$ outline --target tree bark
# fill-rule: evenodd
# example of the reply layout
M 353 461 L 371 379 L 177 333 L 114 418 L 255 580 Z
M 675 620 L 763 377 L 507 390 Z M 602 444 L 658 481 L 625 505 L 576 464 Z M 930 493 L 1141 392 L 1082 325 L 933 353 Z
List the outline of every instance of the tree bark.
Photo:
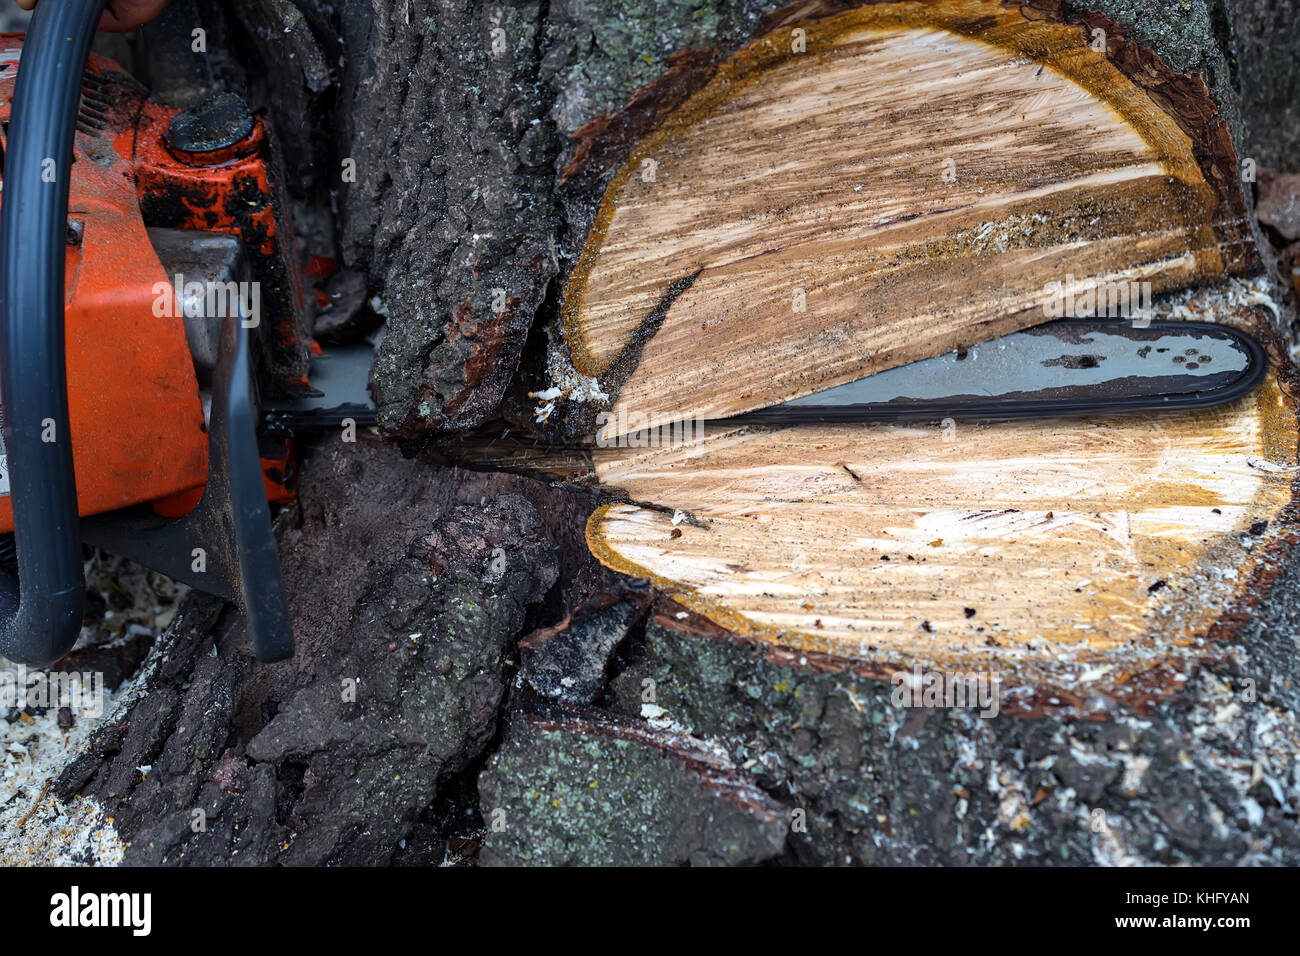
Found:
M 1097 696 L 1088 681 L 1026 696 L 987 720 L 970 708 L 897 708 L 891 675 L 856 658 L 747 635 L 674 598 L 669 587 L 602 567 L 584 536 L 593 511 L 612 500 L 588 461 L 556 447 L 590 433 L 597 382 L 573 367 L 561 326 L 566 284 L 589 236 L 605 187 L 638 143 L 729 57 L 773 24 L 848 9 L 852 4 L 758 0 L 538 0 L 487 5 L 449 0 L 254 0 L 236 5 L 180 0 L 145 36 L 137 68 L 178 103 L 214 86 L 239 87 L 270 113 L 290 175 L 295 217 L 310 249 L 336 250 L 388 319 L 372 376 L 383 440 L 326 441 L 306 454 L 299 500 L 276 523 L 299 649 L 289 664 L 255 665 L 234 611 L 193 596 L 147 657 L 128 697 L 51 788 L 57 799 L 92 796 L 128 842 L 127 862 L 424 864 L 479 859 L 486 863 L 1300 863 L 1296 774 L 1300 557 L 1279 547 L 1263 558 L 1251 607 L 1146 683 Z M 1199 77 L 1231 137 L 1274 166 L 1291 154 L 1287 69 L 1288 27 L 1244 0 L 1195 0 L 1172 12 L 1156 0 L 1091 0 L 1089 5 L 1176 72 Z M 186 53 L 194 23 L 210 29 L 211 58 Z M 483 443 L 508 452 L 487 463 Z

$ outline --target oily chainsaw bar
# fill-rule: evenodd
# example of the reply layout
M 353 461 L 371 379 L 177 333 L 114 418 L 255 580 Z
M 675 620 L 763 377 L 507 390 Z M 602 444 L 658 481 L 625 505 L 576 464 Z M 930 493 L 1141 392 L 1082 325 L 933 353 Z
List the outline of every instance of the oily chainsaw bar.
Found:
M 1229 403 L 1249 394 L 1262 382 L 1268 367 L 1266 352 L 1254 338 L 1235 328 L 1206 322 L 1164 321 L 1140 325 L 1125 320 L 1080 318 L 1053 321 L 929 359 L 915 362 L 725 421 L 773 424 L 883 422 L 917 420 L 1050 418 L 1201 409 Z

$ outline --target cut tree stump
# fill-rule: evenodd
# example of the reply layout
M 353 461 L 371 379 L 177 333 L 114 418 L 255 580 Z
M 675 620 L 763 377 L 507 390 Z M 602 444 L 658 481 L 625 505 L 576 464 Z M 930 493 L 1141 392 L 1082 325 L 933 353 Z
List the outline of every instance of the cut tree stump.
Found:
M 622 493 L 590 518 L 590 548 L 609 568 L 650 580 L 685 606 L 735 633 L 847 659 L 886 675 L 917 661 L 949 671 L 996 672 L 1029 709 L 1048 699 L 1078 701 L 1080 674 L 1092 701 L 1149 694 L 1197 639 L 1235 626 L 1269 585 L 1273 560 L 1295 535 L 1292 507 L 1298 433 L 1292 367 L 1273 340 L 1274 370 L 1252 397 L 1213 411 L 1041 422 L 764 428 L 712 423 L 703 437 L 639 449 L 637 433 L 683 419 L 726 418 L 1043 321 L 1048 290 L 1139 280 L 1167 290 L 1257 269 L 1230 137 L 1203 83 L 1174 73 L 1099 17 L 1070 25 L 1040 6 L 942 0 L 927 4 L 797 5 L 780 14 L 639 140 L 610 180 L 566 292 L 563 329 L 578 372 L 599 377 L 613 398 L 599 441 L 593 460 L 595 481 Z M 1229 279 L 1202 296 L 1166 303 L 1160 317 L 1195 315 L 1271 338 L 1262 297 Z
M 1174 73 L 1099 15 L 1064 23 L 1058 6 L 989 3 L 825 4 L 813 0 L 770 15 L 755 39 L 718 65 L 685 51 L 620 114 L 587 127 L 565 175 L 579 194 L 608 170 L 563 301 L 563 334 L 575 368 L 610 397 L 598 447 L 567 453 L 491 441 L 462 447 L 485 467 L 512 467 L 575 479 L 611 498 L 587 522 L 588 545 L 608 568 L 649 581 L 660 596 L 646 624 L 618 652 L 604 707 L 661 723 L 662 747 L 683 730 L 712 742 L 793 807 L 786 856 L 802 862 L 1163 862 L 1291 859 L 1300 836 L 1277 816 L 1289 802 L 1277 780 L 1296 744 L 1293 622 L 1298 375 L 1270 328 L 1274 304 L 1259 273 L 1227 125 L 1200 79 Z M 1253 395 L 1217 410 L 1051 421 L 773 428 L 713 422 L 686 440 L 638 440 L 673 421 L 740 414 L 1042 321 L 1049 286 L 1137 280 L 1166 292 L 1154 320 L 1189 317 L 1243 327 L 1267 343 L 1274 369 Z M 481 778 L 485 809 L 525 824 L 486 834 L 485 860 L 562 862 L 608 850 L 580 834 L 610 818 L 606 764 L 624 752 L 571 707 L 563 720 L 523 695 L 504 741 Z M 1257 732 L 1255 773 L 1237 780 L 1222 749 Z M 972 679 L 996 683 L 995 704 L 981 712 Z M 562 806 L 538 818 L 534 793 L 562 795 Z M 1274 822 L 1262 843 L 1250 835 L 1264 815 Z

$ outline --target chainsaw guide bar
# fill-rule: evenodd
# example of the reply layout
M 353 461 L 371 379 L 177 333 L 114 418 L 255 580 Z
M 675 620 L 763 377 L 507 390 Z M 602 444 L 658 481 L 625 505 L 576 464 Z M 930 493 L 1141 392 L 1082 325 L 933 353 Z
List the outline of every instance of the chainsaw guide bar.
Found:
M 1269 365 L 1263 349 L 1252 337 L 1226 326 L 1192 322 L 1161 322 L 1142 327 L 1118 320 L 1069 319 L 1055 321 L 937 357 L 920 361 L 725 421 L 775 424 L 881 422 L 923 419 L 1005 419 L 1094 415 L 1205 408 L 1240 399 L 1259 385 Z

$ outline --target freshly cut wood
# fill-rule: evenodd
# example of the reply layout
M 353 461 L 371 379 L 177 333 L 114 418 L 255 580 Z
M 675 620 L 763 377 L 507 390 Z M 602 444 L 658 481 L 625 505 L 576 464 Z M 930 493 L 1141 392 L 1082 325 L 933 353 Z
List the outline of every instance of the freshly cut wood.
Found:
M 614 570 L 648 578 L 683 605 L 737 634 L 859 662 L 908 667 L 918 660 L 957 670 L 993 669 L 1007 681 L 1067 687 L 1063 674 L 1089 675 L 1088 684 L 1112 687 L 1187 652 L 1206 653 L 1202 638 L 1233 622 L 1266 585 L 1277 549 L 1295 536 L 1290 517 L 1298 439 L 1293 371 L 1272 371 L 1256 393 L 1231 405 L 1205 411 L 1048 422 L 960 423 L 954 426 L 718 427 L 677 448 L 597 450 L 594 470 L 602 483 L 622 489 L 628 498 L 594 512 L 586 532 L 593 552 Z
M 712 419 L 763 407 L 1044 321 L 1044 297 L 1052 284 L 1148 282 L 1156 292 L 1254 266 L 1230 141 L 1201 82 L 1177 75 L 1115 34 L 1060 22 L 1058 12 L 993 0 L 944 0 L 930 3 L 882 3 L 826 15 L 843 4 L 798 3 L 730 59 L 633 149 L 609 183 L 564 299 L 564 330 L 576 367 L 617 396 L 607 436 L 701 415 Z

